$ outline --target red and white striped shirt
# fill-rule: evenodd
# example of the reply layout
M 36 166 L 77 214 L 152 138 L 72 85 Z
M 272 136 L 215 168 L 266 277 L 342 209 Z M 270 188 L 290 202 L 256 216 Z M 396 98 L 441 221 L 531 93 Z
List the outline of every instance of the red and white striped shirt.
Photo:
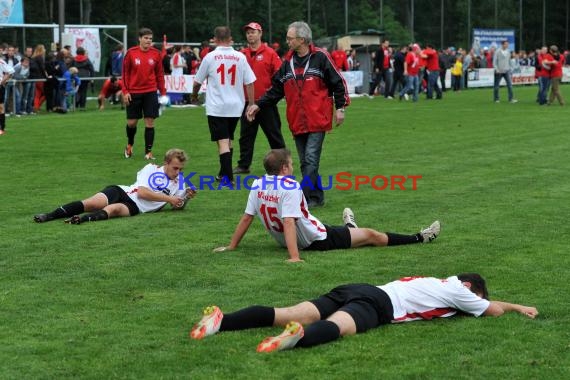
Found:
M 481 298 L 472 292 L 455 276 L 444 279 L 439 279 L 431 277 L 407 277 L 378 287 L 387 293 L 392 302 L 394 312 L 393 323 L 398 323 L 419 320 L 429 320 L 435 318 L 451 317 L 460 311 L 480 317 L 490 305 L 489 301 Z

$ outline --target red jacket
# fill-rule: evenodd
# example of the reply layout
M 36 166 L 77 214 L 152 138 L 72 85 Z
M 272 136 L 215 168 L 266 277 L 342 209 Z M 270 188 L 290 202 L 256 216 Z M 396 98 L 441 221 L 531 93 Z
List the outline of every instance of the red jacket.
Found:
M 309 53 L 309 59 L 307 67 L 296 67 L 294 75 L 291 65 L 294 52 L 290 51 L 285 55 L 283 64 L 272 80 L 272 86 L 258 102 L 259 107 L 271 104 L 275 104 L 285 96 L 287 106 L 287 118 L 290 129 L 294 136 L 307 133 L 328 131 L 332 130 L 333 100 L 337 109 L 344 108 L 350 104 L 350 99 L 344 78 L 335 67 L 329 54 L 322 50 L 311 45 Z
M 261 43 L 261 46 L 255 51 L 248 47 L 243 49 L 242 52 L 245 56 L 257 79 L 254 83 L 255 99 L 256 101 L 264 95 L 267 90 L 271 87 L 272 76 L 280 69 L 282 62 L 275 50 Z
M 161 52 L 152 46 L 146 51 L 142 51 L 139 46 L 129 48 L 124 58 L 122 77 L 124 88 L 124 94 L 129 93 L 136 94 L 152 92 L 157 90 L 164 96 L 166 92 Z
M 341 70 L 342 71 L 349 71 L 347 56 L 345 52 L 343 50 L 339 49 L 340 50 L 335 50 L 331 53 L 331 57 L 337 69 Z

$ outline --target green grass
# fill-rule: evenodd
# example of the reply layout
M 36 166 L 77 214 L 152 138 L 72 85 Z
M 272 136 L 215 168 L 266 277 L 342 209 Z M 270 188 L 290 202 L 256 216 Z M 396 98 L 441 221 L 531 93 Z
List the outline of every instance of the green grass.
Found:
M 236 252 L 213 255 L 213 248 L 227 243 L 245 207 L 247 191 L 201 191 L 184 212 L 165 212 L 78 226 L 55 222 L 39 225 L 32 223 L 34 213 L 49 211 L 62 203 L 86 197 L 110 184 L 131 184 L 145 162 L 142 158 L 143 133 L 139 130 L 133 159 L 123 159 L 125 113 L 111 107 L 99 114 L 91 102 L 88 112 L 8 119 L 7 135 L 0 137 L 1 183 L 0 224 L 0 378 L 160 378 L 375 379 L 439 379 L 462 378 L 564 379 L 568 377 L 570 264 L 568 253 L 570 187 L 568 149 L 570 108 L 537 106 L 534 101 L 536 88 L 515 88 L 520 104 L 493 103 L 491 89 L 448 93 L 443 101 L 411 103 L 376 99 L 356 99 L 347 110 L 346 123 L 326 137 L 320 172 L 326 176 L 345 171 L 361 175 L 422 175 L 416 191 L 376 191 L 367 185 L 358 191 L 327 191 L 327 205 L 312 212 L 323 221 L 339 225 L 343 207 L 352 206 L 359 225 L 409 234 L 439 218 L 443 233 L 433 244 L 379 249 L 375 248 L 302 254 L 306 263 L 295 265 L 284 263 L 288 255 L 255 222 Z M 389 326 L 318 347 L 266 355 L 256 354 L 255 347 L 263 338 L 280 330 L 273 328 L 226 333 L 196 343 L 186 336 L 204 306 L 215 303 L 227 312 L 253 304 L 283 306 L 314 297 L 343 282 L 366 282 L 381 284 L 406 275 L 448 276 L 463 271 L 478 271 L 487 278 L 492 298 L 537 306 L 541 314 L 535 321 L 513 313 L 500 318 L 463 318 Z M 215 146 L 210 140 L 203 109 L 169 109 L 157 122 L 155 153 L 162 155 L 169 147 L 183 147 L 192 157 L 185 170 L 207 175 L 217 174 L 218 162 Z M 262 175 L 261 159 L 269 147 L 263 135 L 258 137 L 253 170 Z M 285 142 L 296 151 L 284 122 Z

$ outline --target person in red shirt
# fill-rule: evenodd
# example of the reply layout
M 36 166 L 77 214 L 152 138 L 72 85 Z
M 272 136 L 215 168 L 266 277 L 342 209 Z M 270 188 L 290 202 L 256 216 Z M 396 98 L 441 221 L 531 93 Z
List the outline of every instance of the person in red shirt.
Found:
M 249 173 L 253 157 L 254 147 L 259 125 L 261 127 L 267 139 L 271 149 L 280 149 L 285 147 L 285 143 L 282 134 L 280 116 L 276 105 L 272 105 L 261 110 L 252 121 L 248 120 L 246 114 L 246 107 L 241 118 L 241 123 L 239 144 L 240 148 L 240 158 L 238 162 L 238 166 L 233 169 L 233 174 Z M 262 28 L 260 24 L 252 22 L 244 26 L 248 45 L 241 51 L 245 56 L 257 79 L 254 83 L 254 87 L 255 101 L 259 100 L 272 85 L 271 80 L 274 74 L 280 69 L 282 62 L 280 58 L 276 52 L 261 40 L 262 36 Z
M 420 60 L 420 52 L 421 50 L 419 44 L 413 44 L 410 51 L 407 53 L 404 64 L 404 74 L 406 77 L 406 85 L 401 91 L 399 95 L 400 100 L 405 97 L 407 101 L 409 91 L 413 91 L 413 101 L 418 102 L 419 84 Z
M 439 72 L 439 57 L 438 53 L 431 44 L 427 44 L 425 49 L 421 52 L 421 57 L 426 60 L 426 68 L 428 75 L 427 98 L 429 100 L 433 99 L 433 92 L 435 89 L 436 95 L 436 99 L 442 99 L 442 93 L 441 89 L 438 84 Z
M 548 48 L 545 46 L 541 48 L 540 52 L 537 57 L 537 62 L 535 70 L 535 75 L 537 78 L 539 87 L 538 96 L 538 101 L 539 105 L 546 105 L 547 101 L 547 96 L 550 85 L 550 74 L 551 66 L 550 62 L 554 59 L 548 52 Z
M 549 62 L 551 67 L 550 75 L 551 85 L 551 90 L 548 101 L 548 105 L 552 104 L 555 97 L 561 106 L 563 106 L 565 102 L 563 97 L 560 91 L 560 84 L 563 74 L 563 67 L 565 63 L 565 59 L 564 55 L 560 54 L 558 47 L 556 45 L 552 45 L 549 50 L 551 55 L 553 59 Z
M 333 60 L 333 62 L 338 70 L 343 71 L 349 71 L 348 59 L 347 55 L 345 51 L 339 48 L 340 49 L 334 50 L 331 54 L 331 56 Z
M 122 80 L 117 79 L 117 78 L 113 76 L 105 81 L 98 97 L 99 110 L 101 111 L 104 110 L 104 106 L 105 100 L 112 97 L 114 98 L 118 97 L 122 104 L 122 94 L 123 84 Z
M 155 134 L 154 121 L 159 115 L 158 90 L 163 97 L 166 93 L 161 51 L 152 46 L 153 32 L 147 28 L 141 28 L 139 32 L 139 45 L 129 49 L 124 58 L 122 75 L 123 83 L 123 98 L 126 106 L 127 120 L 126 130 L 128 141 L 124 152 L 125 158 L 130 158 L 133 152 L 134 138 L 136 134 L 138 120 L 144 117 L 145 129 L 145 160 L 155 160 L 152 151 Z

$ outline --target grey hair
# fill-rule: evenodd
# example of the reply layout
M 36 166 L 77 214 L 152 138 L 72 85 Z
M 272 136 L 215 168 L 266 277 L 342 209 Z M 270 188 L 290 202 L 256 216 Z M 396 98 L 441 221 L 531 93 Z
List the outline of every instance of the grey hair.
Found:
M 312 42 L 312 32 L 309 26 L 306 22 L 301 21 L 297 21 L 290 24 L 288 28 L 289 29 L 293 28 L 296 32 L 298 38 L 303 38 L 307 44 L 311 44 Z

